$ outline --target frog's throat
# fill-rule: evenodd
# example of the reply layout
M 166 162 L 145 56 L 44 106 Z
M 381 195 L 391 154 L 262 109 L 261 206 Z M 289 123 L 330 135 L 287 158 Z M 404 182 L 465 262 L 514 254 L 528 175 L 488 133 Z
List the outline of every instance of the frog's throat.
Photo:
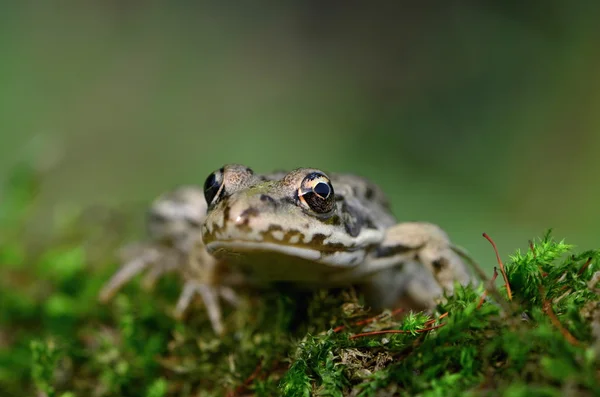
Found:
M 207 244 L 206 247 L 209 253 L 217 255 L 222 252 L 244 255 L 246 253 L 265 253 L 272 252 L 319 263 L 335 267 L 348 268 L 352 268 L 358 266 L 363 260 L 365 256 L 364 250 L 344 251 L 323 252 L 310 248 L 278 244 L 270 242 L 258 242 L 235 240 L 227 241 L 214 241 Z

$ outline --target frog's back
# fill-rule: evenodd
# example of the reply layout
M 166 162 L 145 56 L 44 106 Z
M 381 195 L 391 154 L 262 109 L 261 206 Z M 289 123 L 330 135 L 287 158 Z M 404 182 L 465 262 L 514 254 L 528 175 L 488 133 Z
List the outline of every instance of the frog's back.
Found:
M 376 184 L 366 178 L 352 174 L 334 173 L 329 174 L 337 196 L 341 196 L 347 204 L 355 207 L 358 206 L 363 213 L 379 228 L 387 228 L 397 223 L 396 218 L 391 211 L 390 204 L 383 190 Z
M 378 206 L 389 211 L 390 209 L 390 205 L 388 200 L 382 189 L 376 184 L 368 179 L 354 174 L 333 173 L 329 175 L 334 186 L 338 187 L 338 190 L 342 195 L 350 189 L 353 197 L 368 205 Z M 339 188 L 344 187 L 343 190 Z

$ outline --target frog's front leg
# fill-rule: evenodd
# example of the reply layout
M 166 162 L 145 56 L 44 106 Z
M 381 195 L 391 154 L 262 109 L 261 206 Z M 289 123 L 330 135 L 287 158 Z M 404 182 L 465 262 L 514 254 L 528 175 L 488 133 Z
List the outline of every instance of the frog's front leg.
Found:
M 99 297 L 102 302 L 107 302 L 127 283 L 140 273 L 147 271 L 142 284 L 147 289 L 151 288 L 163 274 L 174 271 L 180 274 L 184 281 L 183 289 L 175 309 L 175 316 L 181 318 L 195 296 L 199 295 L 204 302 L 213 328 L 219 334 L 224 330 L 221 319 L 220 298 L 234 304 L 238 301 L 232 289 L 219 283 L 220 278 L 216 276 L 220 269 L 215 259 L 207 253 L 200 232 L 200 228 L 206 216 L 207 204 L 202 190 L 193 186 L 185 186 L 161 196 L 153 203 L 148 215 L 149 241 L 131 245 L 121 251 L 122 266 L 101 289 Z
M 453 250 L 452 245 L 446 233 L 435 224 L 420 222 L 408 222 L 398 224 L 388 229 L 384 239 L 378 248 L 372 254 L 366 264 L 353 273 L 354 277 L 361 277 L 365 280 L 367 295 L 371 304 L 377 307 L 403 306 L 412 309 L 424 309 L 433 308 L 443 292 L 453 294 L 455 280 L 465 285 L 472 280 L 466 265 L 458 254 Z
M 440 227 L 434 224 L 422 222 L 408 222 L 398 224 L 388 229 L 385 238 L 380 247 L 382 253 L 388 252 L 392 253 L 396 252 L 399 258 L 412 256 L 413 260 L 423 265 L 446 292 L 453 293 L 454 284 L 457 280 L 462 284 L 466 284 L 471 280 L 471 276 L 466 265 L 460 256 L 456 253 L 448 236 Z
M 126 283 L 130 281 L 138 274 L 147 270 L 141 285 L 147 290 L 153 287 L 158 278 L 168 272 L 177 271 L 185 282 L 173 313 L 176 318 L 181 319 L 197 295 L 201 298 L 206 308 L 213 330 L 219 335 L 223 333 L 224 329 L 222 321 L 220 298 L 235 306 L 238 304 L 238 298 L 233 289 L 220 283 L 220 274 L 219 263 L 206 252 L 203 244 L 199 242 L 195 248 L 190 250 L 178 249 L 171 247 L 163 247 L 151 244 L 137 246 L 135 250 L 127 249 L 128 258 L 123 265 L 102 288 L 99 298 L 103 302 L 108 302 Z
M 222 335 L 224 331 L 221 308 L 220 299 L 223 299 L 233 306 L 238 306 L 239 302 L 238 296 L 232 288 L 228 286 L 224 280 L 228 276 L 226 267 L 223 263 L 218 261 L 207 252 L 203 242 L 198 242 L 193 255 L 188 255 L 185 259 L 185 263 L 182 263 L 182 275 L 185 281 L 180 296 L 176 305 L 174 314 L 176 318 L 181 319 L 182 318 L 196 295 L 200 297 L 205 307 L 214 332 L 218 335 Z
M 142 286 L 147 290 L 151 289 L 159 278 L 164 274 L 176 270 L 180 265 L 181 253 L 175 250 L 169 248 L 157 246 L 153 244 L 140 244 L 139 243 L 124 247 L 119 254 L 120 262 L 124 264 L 115 272 L 108 282 L 104 284 L 99 294 L 99 299 L 103 304 L 112 299 L 121 288 L 142 272 L 147 271 L 142 282 Z

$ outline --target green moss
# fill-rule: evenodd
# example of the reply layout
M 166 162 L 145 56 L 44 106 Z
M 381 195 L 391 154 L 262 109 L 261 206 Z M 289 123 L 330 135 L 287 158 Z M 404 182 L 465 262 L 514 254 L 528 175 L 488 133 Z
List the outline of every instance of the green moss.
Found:
M 58 224 L 50 241 L 38 241 L 27 233 L 26 225 L 34 205 L 37 175 L 32 169 L 22 166 L 5 187 L 1 229 L 4 237 L 0 245 L 2 271 L 0 297 L 0 396 L 44 395 L 51 396 L 178 396 L 205 395 L 312 396 L 372 396 L 388 394 L 435 396 L 471 395 L 554 396 L 569 394 L 600 395 L 598 326 L 600 309 L 598 278 L 600 251 L 577 252 L 573 246 L 553 239 L 549 232 L 532 244 L 532 249 L 512 255 L 505 266 L 513 298 L 511 302 L 498 302 L 508 297 L 504 285 L 480 304 L 485 285 L 461 287 L 431 316 L 413 312 L 399 318 L 390 312 L 370 313 L 352 291 L 316 291 L 307 295 L 277 287 L 246 296 L 241 308 L 224 312 L 229 333 L 221 339 L 214 335 L 202 306 L 193 310 L 185 321 L 177 322 L 169 315 L 178 294 L 179 282 L 174 276 L 162 279 L 151 294 L 132 283 L 109 305 L 101 305 L 95 300 L 100 287 L 117 265 L 112 255 L 118 244 L 129 239 L 127 232 L 114 227 L 108 237 L 94 229 L 108 226 L 76 217 Z M 360 336 L 356 334 L 391 329 L 402 332 Z

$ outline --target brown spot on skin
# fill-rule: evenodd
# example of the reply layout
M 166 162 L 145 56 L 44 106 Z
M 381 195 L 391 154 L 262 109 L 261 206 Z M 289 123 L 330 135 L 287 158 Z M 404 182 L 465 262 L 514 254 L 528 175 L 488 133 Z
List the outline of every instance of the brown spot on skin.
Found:
M 289 238 L 287 237 L 289 233 L 289 232 L 285 234 L 283 240 L 281 240 L 274 238 L 273 233 L 274 232 L 279 231 L 283 231 L 283 228 L 279 225 L 270 225 L 268 229 L 265 231 L 261 233 L 263 241 L 267 242 L 271 242 L 275 243 L 280 244 L 287 242 L 289 242 Z
M 283 227 L 282 226 L 273 224 L 274 225 L 270 225 L 267 231 L 268 232 L 278 231 L 282 231 L 283 229 Z
M 321 245 L 323 245 L 324 241 L 324 240 L 328 237 L 321 233 L 318 233 L 314 235 L 312 240 L 310 241 L 311 245 L 313 243 Z
M 341 243 L 329 244 L 325 244 L 324 241 L 329 237 L 323 234 L 316 234 L 310 242 L 306 244 L 301 243 L 303 235 L 301 231 L 293 229 L 286 232 L 282 240 L 274 238 L 272 233 L 276 231 L 283 231 L 282 227 L 278 225 L 271 225 L 268 230 L 262 233 L 263 241 L 275 243 L 281 245 L 286 245 L 298 247 L 304 247 L 313 249 L 326 253 L 324 254 L 337 252 L 341 250 L 352 250 L 360 248 L 358 247 L 347 247 Z M 291 238 L 295 236 L 300 236 L 299 242 L 294 243 L 290 243 Z
M 240 214 L 240 218 L 244 219 L 243 220 L 243 224 L 247 224 L 250 218 L 254 217 L 259 215 L 260 211 L 257 208 L 253 207 L 249 207 Z
M 292 237 L 296 236 L 300 236 L 299 242 L 303 234 L 298 230 L 292 230 L 294 229 L 290 230 L 285 233 L 283 241 L 288 243 L 290 242 Z
M 444 258 L 438 258 L 438 259 L 432 262 L 433 267 L 434 271 L 436 274 L 442 271 L 442 270 L 448 266 L 448 260 Z
M 320 251 L 325 251 L 329 250 L 338 251 L 342 249 L 349 249 L 345 245 L 341 243 L 329 244 L 324 243 L 325 239 L 329 237 L 321 233 L 318 233 L 314 235 L 312 240 L 308 244 L 308 246 L 312 247 Z

